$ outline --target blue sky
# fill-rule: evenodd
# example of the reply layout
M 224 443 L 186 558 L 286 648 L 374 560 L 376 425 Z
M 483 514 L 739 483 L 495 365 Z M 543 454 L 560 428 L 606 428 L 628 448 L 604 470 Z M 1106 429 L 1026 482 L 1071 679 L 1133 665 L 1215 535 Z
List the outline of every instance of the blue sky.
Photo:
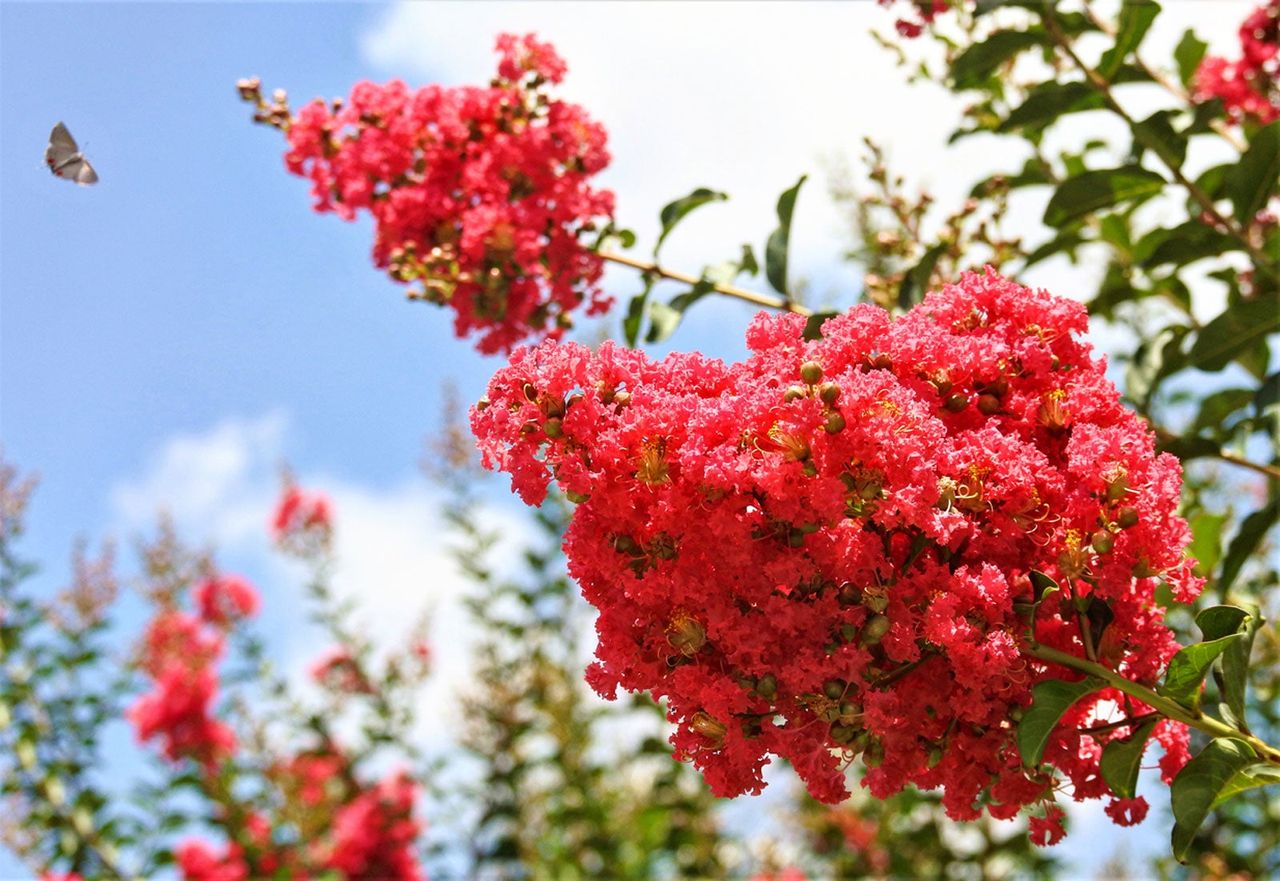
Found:
M 837 260 L 843 233 L 822 182 L 824 166 L 853 155 L 861 134 L 875 134 L 944 198 L 960 192 L 993 158 L 991 143 L 970 143 L 936 160 L 958 108 L 937 88 L 908 89 L 865 31 L 887 24 L 871 4 L 790 6 L 537 4 L 8 4 L 0 6 L 4 76 L 0 81 L 0 436 L 7 459 L 42 476 L 24 548 L 51 568 L 43 583 L 55 588 L 73 536 L 134 535 L 165 505 L 196 538 L 218 541 L 236 568 L 270 584 L 297 574 L 270 558 L 261 528 L 282 460 L 334 495 L 347 528 L 348 583 L 370 601 L 375 620 L 395 620 L 422 602 L 437 603 L 444 634 L 462 626 L 453 601 L 459 584 L 438 543 L 435 493 L 417 474 L 424 436 L 437 424 L 446 380 L 474 401 L 496 364 L 454 337 L 445 313 L 404 301 L 400 291 L 369 264 L 370 228 L 311 213 L 306 183 L 283 172 L 279 134 L 253 124 L 233 85 L 244 74 L 288 89 L 294 102 L 345 93 L 360 78 L 455 82 L 487 79 L 497 29 L 537 30 L 558 44 L 571 66 L 566 91 L 610 126 L 616 160 L 605 181 L 619 191 L 620 219 L 652 241 L 657 206 L 699 184 L 728 189 L 735 201 L 697 214 L 667 248 L 672 262 L 690 270 L 733 254 L 744 239 L 761 243 L 772 223 L 772 199 L 804 172 L 815 173 L 797 216 L 793 262 L 819 302 L 850 300 L 854 274 Z M 728 357 L 738 354 L 747 311 L 735 305 L 707 305 L 682 328 L 674 343 Z M 67 124 L 102 177 L 97 187 L 80 188 L 51 177 L 41 161 L 50 127 L 60 119 Z M 1215 42 L 1228 39 L 1241 15 L 1174 3 L 1154 41 L 1170 43 L 1193 21 Z M 268 598 L 263 626 L 287 660 L 304 640 L 290 628 L 298 593 L 283 587 Z M 444 645 L 444 683 L 463 674 L 466 654 Z M 1051 266 L 1056 291 L 1071 294 L 1080 277 Z M 611 273 L 609 286 L 622 297 L 634 290 L 635 278 Z M 778 46 L 770 66 L 757 63 L 766 35 Z M 0 853 L 0 878 L 22 875 Z M 1081 867 L 1110 856 L 1096 848 Z

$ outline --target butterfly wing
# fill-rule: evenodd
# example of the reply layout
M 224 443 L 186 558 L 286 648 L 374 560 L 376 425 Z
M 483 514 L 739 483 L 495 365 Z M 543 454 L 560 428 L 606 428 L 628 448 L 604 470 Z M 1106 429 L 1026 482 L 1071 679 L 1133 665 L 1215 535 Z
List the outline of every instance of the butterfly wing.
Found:
M 46 153 L 46 161 L 50 168 L 57 168 L 77 156 L 79 149 L 77 144 L 64 124 L 60 121 L 52 129 Z
M 89 185 L 97 182 L 99 178 L 96 172 L 86 159 L 79 157 L 53 168 L 53 173 L 59 177 L 83 185 Z

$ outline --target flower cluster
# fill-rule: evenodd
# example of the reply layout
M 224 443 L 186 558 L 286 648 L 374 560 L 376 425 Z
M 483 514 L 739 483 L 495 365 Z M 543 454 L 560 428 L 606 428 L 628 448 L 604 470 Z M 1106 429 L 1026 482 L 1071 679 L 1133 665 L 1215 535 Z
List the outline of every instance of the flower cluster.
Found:
M 1247 17 L 1239 29 L 1242 56 L 1234 62 L 1214 55 L 1204 58 L 1196 72 L 1194 86 L 1196 99 L 1203 101 L 1220 97 L 1230 118 L 1236 123 L 1249 118 L 1263 125 L 1280 118 L 1280 0 L 1268 0 Z
M 154 683 L 151 691 L 141 696 L 126 713 L 142 743 L 160 737 L 167 757 L 174 761 L 190 757 L 211 770 L 234 750 L 237 740 L 229 727 L 212 716 L 212 706 L 220 685 L 215 667 L 223 652 L 224 638 L 215 628 L 226 624 L 227 605 L 217 597 L 231 597 L 247 615 L 256 607 L 257 597 L 247 585 L 238 579 L 211 579 L 202 584 L 199 592 L 202 614 L 211 613 L 210 617 L 199 617 L 174 609 L 164 609 L 151 621 L 141 647 L 139 667 Z M 236 585 L 237 593 L 222 594 L 223 585 Z
M 258 877 L 298 878 L 333 877 L 350 881 L 422 881 L 425 877 L 414 854 L 414 844 L 423 827 L 413 814 L 417 787 L 403 773 L 394 773 L 371 786 L 359 784 L 349 760 L 335 750 L 300 755 L 275 767 L 270 775 L 283 801 L 278 813 L 279 824 L 292 826 L 288 835 L 274 835 L 272 823 L 260 813 L 249 813 L 238 834 L 221 849 L 199 840 L 185 841 L 175 853 L 184 881 L 245 881 Z
M 316 210 L 351 219 L 365 209 L 375 218 L 374 262 L 399 282 L 417 286 L 409 296 L 454 308 L 457 335 L 479 334 L 478 348 L 485 353 L 505 351 L 531 336 L 559 336 L 571 323 L 570 313 L 585 303 L 589 315 L 604 311 L 610 303 L 599 288 L 603 262 L 584 240 L 607 225 L 613 213 L 613 194 L 591 187 L 590 179 L 607 165 L 606 133 L 581 107 L 550 97 L 547 86 L 561 82 L 567 68 L 552 47 L 532 36 L 501 35 L 496 43 L 500 58 L 496 78 L 486 87 L 431 85 L 412 91 L 402 82 L 357 84 L 346 102 L 312 101 L 291 118 L 281 95 L 268 106 L 255 79 L 240 83 L 241 95 L 259 104 L 258 120 L 286 129 L 290 148 L 285 158 L 289 171 L 312 180 Z
M 859 754 L 867 768 L 864 785 L 882 799 L 908 785 L 943 789 L 943 804 L 952 818 L 1009 817 L 1034 802 L 1051 809 L 1060 772 L 1078 800 L 1110 794 L 1098 771 L 1102 745 L 1130 730 L 1122 724 L 1089 734 L 1081 729 L 1122 720 L 1116 706 L 1145 710 L 1108 688 L 1075 704 L 1051 739 L 1041 768 L 1025 768 L 1016 745 L 1015 727 L 1038 680 L 1079 676 L 1028 657 L 1029 640 L 1097 661 L 1140 683 L 1153 683 L 1177 648 L 1153 595 L 1162 582 L 1184 603 L 1201 587 L 1184 555 L 1190 531 L 1177 514 L 1181 472 L 1176 458 L 1154 453 L 1152 432 L 1128 410 L 1080 337 L 1088 324 L 1083 306 L 1011 283 L 989 270 L 945 287 L 900 320 L 867 304 L 824 322 L 821 340 L 806 340 L 803 317 L 760 315 L 748 330 L 749 359 L 730 365 L 695 354 L 673 354 L 660 361 L 606 343 L 595 352 L 571 342 L 518 349 L 470 416 L 486 467 L 507 471 L 524 501 L 539 505 L 552 478 L 577 507 L 564 544 L 571 572 L 599 613 L 597 656 L 587 680 L 606 697 L 620 687 L 666 699 L 676 754 L 697 764 L 717 796 L 759 791 L 770 754 L 788 758 L 817 799 L 836 803 L 847 796 L 844 770 Z M 1156 733 L 1166 746 L 1165 777 L 1186 760 L 1186 729 L 1166 722 Z
M 330 502 L 326 496 L 301 489 L 290 480 L 286 480 L 281 496 L 271 518 L 271 531 L 276 543 L 289 552 L 304 556 L 325 549 L 331 540 L 333 528 Z
M 952 0 L 904 0 L 909 8 L 909 17 L 898 18 L 895 23 L 895 28 L 902 37 L 913 39 L 920 36 L 927 25 L 931 24 L 938 15 L 949 10 L 952 5 Z M 901 0 L 876 0 L 880 5 L 886 7 L 896 6 Z

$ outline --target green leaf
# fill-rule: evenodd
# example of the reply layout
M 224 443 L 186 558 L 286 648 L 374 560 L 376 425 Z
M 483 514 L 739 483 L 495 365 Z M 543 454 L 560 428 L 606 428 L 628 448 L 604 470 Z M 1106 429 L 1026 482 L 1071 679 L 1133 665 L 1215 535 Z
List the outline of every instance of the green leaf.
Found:
M 804 339 L 811 341 L 822 339 L 821 326 L 830 318 L 834 317 L 840 313 L 832 311 L 815 312 L 807 319 L 803 334 Z
M 1043 44 L 1046 40 L 1043 31 L 1000 30 L 990 34 L 987 38 L 974 42 L 952 62 L 950 74 L 956 90 L 974 88 L 980 85 L 1002 65 L 1027 48 Z
M 1258 762 L 1234 774 L 1220 792 L 1212 805 L 1212 809 L 1216 809 L 1232 797 L 1248 790 L 1269 785 L 1280 784 L 1280 768 L 1264 762 Z
M 1053 730 L 1067 710 L 1080 699 L 1102 687 L 1104 682 L 1091 677 L 1080 681 L 1047 680 L 1035 685 L 1032 694 L 1032 704 L 1027 709 L 1018 727 L 1018 744 L 1024 766 L 1034 767 L 1039 765 Z
M 697 208 L 712 202 L 728 200 L 727 194 L 703 187 L 699 187 L 687 195 L 669 203 L 661 209 L 660 218 L 662 229 L 654 249 L 654 255 L 656 258 L 665 239 L 686 216 Z
M 898 292 L 898 304 L 904 309 L 910 309 L 922 300 L 937 262 L 948 249 L 947 243 L 939 243 L 930 248 L 916 265 L 905 273 Z
M 1230 517 L 1226 514 L 1216 514 L 1206 511 L 1201 511 L 1189 520 L 1193 537 L 1187 553 L 1197 561 L 1196 571 L 1199 575 L 1207 577 L 1212 574 L 1221 555 L 1222 541 L 1222 529 Z
M 1182 83 L 1189 86 L 1208 48 L 1207 43 L 1199 39 L 1192 29 L 1187 29 L 1174 51 L 1174 56 Z
M 1238 388 L 1229 388 L 1217 391 L 1205 397 L 1202 402 L 1193 427 L 1193 432 L 1209 428 L 1220 434 L 1228 417 L 1252 403 L 1256 392 L 1252 389 Z
M 1024 102 L 1012 111 L 997 127 L 997 131 L 1006 133 L 1021 129 L 1042 129 L 1064 114 L 1103 107 L 1103 99 L 1088 84 L 1076 81 L 1064 83 L 1050 80 L 1032 89 Z
M 650 344 L 664 341 L 674 333 L 682 319 L 685 311 L 699 300 L 714 291 L 714 283 L 705 277 L 687 291 L 677 295 L 668 303 L 654 302 L 649 303 L 648 312 L 650 323 L 649 329 L 644 340 Z
M 1126 799 L 1134 797 L 1143 754 L 1150 736 L 1159 719 L 1152 719 L 1141 726 L 1127 738 L 1110 741 L 1103 750 L 1100 766 L 1102 776 L 1117 797 Z
M 777 203 L 778 228 L 768 237 L 765 250 L 765 271 L 767 280 L 776 291 L 787 297 L 787 285 L 789 238 L 793 212 L 799 190 L 807 179 L 807 175 L 802 175 L 795 185 L 781 194 Z
M 1087 242 L 1079 232 L 1073 230 L 1061 231 L 1053 238 L 1033 250 L 1027 257 L 1024 264 L 1024 269 L 1063 251 L 1069 252 L 1074 262 L 1074 249 Z
M 1088 171 L 1064 181 L 1057 189 L 1046 207 L 1043 220 L 1046 225 L 1060 227 L 1072 220 L 1100 209 L 1131 201 L 1149 198 L 1162 190 L 1166 182 L 1161 176 L 1140 166 L 1133 165 L 1115 169 Z
M 1130 0 L 1122 5 L 1114 44 L 1101 58 L 1096 69 L 1101 76 L 1110 79 L 1116 74 L 1127 57 L 1137 49 L 1161 9 L 1154 1 Z
M 1269 334 L 1280 331 L 1280 309 L 1267 297 L 1239 303 L 1224 311 L 1200 331 L 1188 355 L 1188 365 L 1210 372 L 1221 370 L 1236 357 L 1247 351 Z
M 1280 498 L 1276 498 L 1264 507 L 1252 513 L 1244 519 L 1228 547 L 1217 586 L 1220 596 L 1225 597 L 1248 558 L 1252 556 L 1267 533 L 1280 518 Z
M 1184 161 L 1187 149 L 1187 137 L 1173 128 L 1171 120 L 1174 113 L 1168 110 L 1160 110 L 1143 120 L 1135 122 L 1133 126 L 1134 142 L 1134 161 L 1140 160 L 1143 146 L 1149 148 L 1172 167 L 1180 168 Z
M 1198 613 L 1195 620 L 1206 640 L 1216 640 L 1238 634 L 1251 616 L 1248 610 L 1236 606 L 1223 604 L 1205 608 Z
M 1185 862 L 1195 834 L 1204 821 L 1212 807 L 1237 772 L 1254 763 L 1256 757 L 1254 751 L 1244 741 L 1232 738 L 1220 738 L 1212 741 L 1182 769 L 1171 785 L 1171 800 L 1175 821 L 1171 837 L 1173 855 L 1181 862 Z
M 1198 260 L 1216 256 L 1239 247 L 1237 240 L 1195 219 L 1171 228 L 1156 228 L 1142 238 L 1135 249 L 1135 261 L 1148 268 L 1170 263 L 1180 267 Z
M 1249 224 L 1280 184 L 1280 119 L 1256 131 L 1250 141 L 1248 148 L 1235 168 L 1227 174 L 1226 188 L 1233 205 L 1235 218 L 1240 224 Z
M 1266 377 L 1256 392 L 1253 403 L 1256 415 L 1260 417 L 1266 416 L 1270 410 L 1280 404 L 1280 370 Z
M 1160 693 L 1173 699 L 1191 709 L 1198 709 L 1200 701 L 1200 691 L 1203 681 L 1214 661 L 1232 642 L 1242 638 L 1243 633 L 1234 633 L 1220 638 L 1198 643 L 1182 648 L 1170 661 Z
M 638 342 L 644 318 L 647 311 L 647 303 L 657 277 L 651 274 L 644 274 L 644 289 L 629 301 L 627 311 L 622 324 L 624 339 L 628 347 L 634 348 Z

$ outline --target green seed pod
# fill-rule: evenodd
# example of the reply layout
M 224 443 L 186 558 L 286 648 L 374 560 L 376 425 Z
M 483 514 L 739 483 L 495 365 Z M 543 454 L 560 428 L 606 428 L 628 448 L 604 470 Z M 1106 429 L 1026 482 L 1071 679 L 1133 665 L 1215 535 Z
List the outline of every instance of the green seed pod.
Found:
M 846 689 L 846 684 L 843 680 L 837 679 L 830 679 L 825 682 L 823 686 L 824 693 L 830 700 L 837 700 L 842 697 Z

